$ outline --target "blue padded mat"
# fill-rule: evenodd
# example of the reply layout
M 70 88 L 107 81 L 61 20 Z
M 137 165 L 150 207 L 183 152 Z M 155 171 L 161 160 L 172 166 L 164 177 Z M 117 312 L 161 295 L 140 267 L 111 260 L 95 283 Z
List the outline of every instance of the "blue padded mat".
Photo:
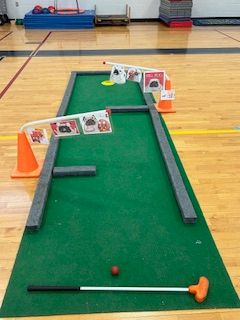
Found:
M 24 25 L 26 29 L 75 29 L 94 28 L 95 12 L 94 10 L 87 10 L 83 13 L 79 14 L 64 15 L 60 14 L 32 14 L 32 10 L 24 16 Z

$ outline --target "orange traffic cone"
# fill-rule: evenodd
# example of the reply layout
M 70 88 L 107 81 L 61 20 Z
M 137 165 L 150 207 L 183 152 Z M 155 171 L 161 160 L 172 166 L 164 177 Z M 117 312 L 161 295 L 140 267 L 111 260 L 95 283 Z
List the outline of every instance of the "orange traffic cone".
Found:
M 19 132 L 18 135 L 17 160 L 17 164 L 11 176 L 13 178 L 34 177 L 39 177 L 42 167 L 42 162 L 38 163 L 35 157 L 29 142 L 25 133 L 23 132 Z
M 163 100 L 159 99 L 159 100 L 155 105 L 156 108 L 158 112 L 165 113 L 172 113 L 176 112 L 172 105 L 172 100 Z M 165 83 L 165 90 L 171 90 L 171 82 L 168 78 Z

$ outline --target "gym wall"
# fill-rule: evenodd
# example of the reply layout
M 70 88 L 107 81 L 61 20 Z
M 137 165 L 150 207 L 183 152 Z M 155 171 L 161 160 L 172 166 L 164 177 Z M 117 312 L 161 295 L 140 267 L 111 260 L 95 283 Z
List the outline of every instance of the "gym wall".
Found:
M 97 12 L 100 14 L 114 14 L 125 13 L 125 7 L 127 3 L 131 8 L 131 17 L 136 19 L 153 18 L 157 18 L 159 13 L 160 0 L 125 0 L 121 1 L 103 0 L 79 0 L 80 6 L 86 9 L 93 9 L 95 4 L 97 5 Z M 193 0 L 192 17 L 236 17 L 240 16 L 240 0 Z M 13 1 L 7 1 L 8 12 L 9 18 L 23 18 L 25 13 L 30 11 L 34 6 L 38 4 L 44 7 L 55 4 L 53 0 L 15 0 Z M 59 6 L 64 7 L 75 7 L 75 0 L 58 0 Z
M 192 17 L 239 17 L 240 15 L 240 0 L 210 0 L 212 1 L 206 0 L 193 0 Z

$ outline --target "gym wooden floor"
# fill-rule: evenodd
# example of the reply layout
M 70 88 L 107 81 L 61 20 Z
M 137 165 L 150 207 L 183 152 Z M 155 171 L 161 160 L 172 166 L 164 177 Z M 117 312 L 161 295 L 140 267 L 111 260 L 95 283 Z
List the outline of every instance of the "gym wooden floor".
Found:
M 19 127 L 27 121 L 55 116 L 72 70 L 102 70 L 107 68 L 101 62 L 106 60 L 165 69 L 170 77 L 175 88 L 177 98 L 175 102 L 176 114 L 169 114 L 164 116 L 172 137 L 201 206 L 208 224 L 237 292 L 240 293 L 240 199 L 239 195 L 240 185 L 240 129 L 240 107 L 240 54 L 227 52 L 206 54 L 128 55 L 96 56 L 56 56 L 40 57 L 34 55 L 40 50 L 79 50 L 157 48 L 240 48 L 240 27 L 195 27 L 191 29 L 170 29 L 158 23 L 133 23 L 128 27 L 103 27 L 92 30 L 54 31 L 49 34 L 49 30 L 25 31 L 22 26 L 17 26 L 13 24 L 0 27 L 0 50 L 10 51 L 29 50 L 32 56 L 18 57 L 7 57 L 0 61 L 0 177 L 0 296 L 2 300 L 21 239 L 36 185 L 37 179 L 25 179 L 11 180 L 10 175 L 16 161 L 16 134 Z M 115 319 L 145 319 L 184 320 L 188 319 L 201 320 L 240 320 L 240 310 L 214 310 L 105 314 L 46 317 L 50 319 L 110 320 Z M 43 158 L 46 150 L 44 146 L 38 146 L 34 149 L 38 158 Z

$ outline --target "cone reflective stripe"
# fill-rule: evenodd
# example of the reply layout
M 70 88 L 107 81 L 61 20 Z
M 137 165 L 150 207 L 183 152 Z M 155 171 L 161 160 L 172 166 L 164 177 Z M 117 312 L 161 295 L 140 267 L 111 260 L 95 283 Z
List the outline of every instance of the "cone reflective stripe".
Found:
M 26 135 L 24 131 L 18 133 L 17 155 L 17 164 L 11 176 L 12 178 L 31 177 L 38 177 L 40 174 L 42 167 L 42 163 L 39 163 L 36 159 Z
M 159 100 L 155 105 L 156 108 L 158 112 L 165 113 L 172 113 L 176 112 L 172 105 L 172 100 L 163 100 L 159 99 Z M 169 78 L 166 78 L 165 85 L 165 90 L 171 90 L 171 82 Z

